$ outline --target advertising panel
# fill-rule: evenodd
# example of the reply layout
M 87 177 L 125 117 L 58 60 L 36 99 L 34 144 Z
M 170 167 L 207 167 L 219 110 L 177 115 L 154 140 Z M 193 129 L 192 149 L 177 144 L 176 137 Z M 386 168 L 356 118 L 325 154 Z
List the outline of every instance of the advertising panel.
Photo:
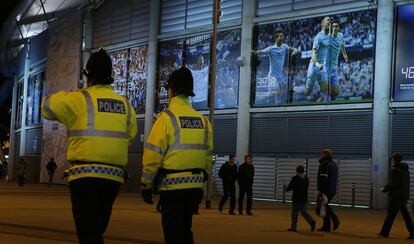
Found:
M 274 106 L 335 103 L 366 102 L 372 100 L 373 89 L 374 59 L 376 10 L 365 10 L 356 12 L 298 20 L 287 22 L 262 25 L 256 27 L 255 31 L 252 70 L 254 84 L 252 88 L 253 94 L 252 98 L 254 106 Z
M 414 5 L 406 5 L 398 7 L 397 12 L 397 23 L 395 43 L 395 57 L 394 80 L 394 100 L 399 101 L 414 101 L 414 31 L 413 33 L 414 25 Z

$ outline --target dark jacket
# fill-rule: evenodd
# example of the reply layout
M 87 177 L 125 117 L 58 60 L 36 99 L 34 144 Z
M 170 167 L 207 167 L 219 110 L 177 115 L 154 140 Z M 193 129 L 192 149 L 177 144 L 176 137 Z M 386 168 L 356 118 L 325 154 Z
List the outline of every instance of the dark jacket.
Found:
M 326 195 L 335 195 L 337 190 L 337 166 L 335 162 L 333 161 L 331 157 L 327 157 L 319 160 L 320 163 L 318 171 L 317 182 L 317 186 L 318 190 Z
M 307 204 L 308 200 L 308 192 L 309 180 L 307 176 L 302 177 L 298 175 L 292 177 L 290 182 L 287 188 L 286 187 L 286 191 L 290 191 L 293 190 L 292 195 L 292 202 L 296 204 Z
M 57 164 L 53 161 L 49 161 L 47 165 L 46 164 L 46 169 L 51 172 L 55 172 L 56 168 L 57 168 Z
M 238 183 L 240 187 L 250 187 L 253 185 L 254 175 L 254 166 L 251 164 L 244 163 L 239 167 L 237 177 Z
M 228 164 L 230 163 L 226 161 L 221 167 L 218 174 L 221 179 L 222 179 L 224 185 L 225 184 L 234 184 L 237 178 L 237 166 L 236 164 L 232 165 Z
M 408 165 L 405 163 L 398 163 L 393 166 L 393 167 L 391 171 L 391 179 L 388 185 L 385 186 L 383 192 L 389 192 L 389 195 L 391 199 L 398 200 L 403 200 L 405 201 L 409 199 L 410 185 L 410 178 L 409 174 Z

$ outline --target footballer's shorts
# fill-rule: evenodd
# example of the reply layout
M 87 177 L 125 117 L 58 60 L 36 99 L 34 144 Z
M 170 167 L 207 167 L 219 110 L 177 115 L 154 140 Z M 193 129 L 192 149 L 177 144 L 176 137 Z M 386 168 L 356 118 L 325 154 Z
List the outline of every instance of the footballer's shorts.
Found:
M 312 90 L 314 86 L 316 81 L 318 81 L 318 84 L 321 86 L 323 84 L 327 85 L 328 77 L 327 69 L 324 65 L 322 69 L 317 68 L 315 64 L 312 62 L 310 62 L 307 73 L 306 86 L 306 87 L 308 90 Z

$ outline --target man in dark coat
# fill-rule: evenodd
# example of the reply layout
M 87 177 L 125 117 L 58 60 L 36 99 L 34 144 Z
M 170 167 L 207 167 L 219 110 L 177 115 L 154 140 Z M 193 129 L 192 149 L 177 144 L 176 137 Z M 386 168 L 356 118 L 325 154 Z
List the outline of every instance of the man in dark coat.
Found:
M 410 180 L 408 166 L 406 163 L 401 162 L 402 158 L 401 154 L 397 153 L 393 153 L 391 157 L 392 164 L 391 177 L 389 184 L 380 189 L 385 193 L 389 192 L 389 199 L 387 215 L 379 235 L 384 237 L 388 237 L 393 223 L 398 212 L 401 211 L 404 220 L 406 225 L 407 230 L 409 231 L 409 235 L 407 239 L 414 239 L 414 229 L 413 222 L 411 218 L 406 205 L 409 198 L 410 186 Z
M 54 158 L 51 158 L 49 162 L 47 163 L 46 168 L 48 172 L 49 177 L 48 182 L 48 186 L 51 187 L 53 182 L 53 177 L 57 168 L 57 164 L 55 163 Z
M 231 215 L 235 215 L 234 211 L 235 207 L 235 182 L 237 178 L 237 166 L 235 163 L 235 155 L 229 155 L 229 161 L 225 162 L 221 167 L 218 174 L 221 179 L 222 179 L 223 183 L 223 192 L 224 194 L 219 204 L 219 211 L 222 212 L 223 207 L 230 195 L 230 205 L 229 214 Z
M 332 151 L 329 149 L 323 149 L 321 152 L 321 156 L 317 179 L 317 187 L 320 194 L 324 194 L 328 200 L 328 203 L 325 205 L 326 213 L 325 217 L 323 219 L 323 226 L 317 230 L 319 231 L 330 232 L 331 230 L 331 219 L 333 223 L 333 230 L 335 230 L 339 227 L 340 223 L 339 219 L 332 209 L 329 205 L 330 201 L 332 200 L 336 193 L 337 185 L 337 167 L 336 163 L 332 159 Z
M 243 213 L 243 204 L 244 196 L 246 193 L 247 197 L 247 204 L 246 211 L 247 215 L 252 215 L 251 208 L 252 210 L 252 204 L 253 188 L 252 190 L 254 175 L 254 167 L 252 163 L 252 159 L 250 155 L 245 155 L 244 160 L 245 158 L 245 162 L 239 167 L 238 172 L 237 178 L 239 186 L 239 197 L 238 201 L 239 207 L 239 214 L 242 215 Z
M 309 178 L 305 175 L 303 166 L 299 165 L 296 169 L 296 174 L 291 180 L 285 191 L 293 191 L 292 198 L 291 226 L 287 231 L 296 231 L 298 215 L 298 211 L 303 216 L 310 226 L 310 230 L 313 231 L 315 230 L 315 225 L 316 223 L 314 219 L 310 216 L 306 210 L 306 205 L 308 201 L 308 196 Z

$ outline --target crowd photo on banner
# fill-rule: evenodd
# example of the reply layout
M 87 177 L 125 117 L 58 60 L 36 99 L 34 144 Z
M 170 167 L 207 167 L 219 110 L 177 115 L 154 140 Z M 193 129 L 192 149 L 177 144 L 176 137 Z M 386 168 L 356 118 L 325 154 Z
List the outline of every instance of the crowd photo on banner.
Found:
M 126 96 L 137 114 L 145 114 L 145 107 L 147 72 L 147 66 L 148 48 L 147 44 L 142 46 L 135 47 L 128 49 L 113 51 L 110 55 L 113 65 L 113 69 L 112 73 L 114 80 L 112 86 L 115 92 L 119 95 Z

